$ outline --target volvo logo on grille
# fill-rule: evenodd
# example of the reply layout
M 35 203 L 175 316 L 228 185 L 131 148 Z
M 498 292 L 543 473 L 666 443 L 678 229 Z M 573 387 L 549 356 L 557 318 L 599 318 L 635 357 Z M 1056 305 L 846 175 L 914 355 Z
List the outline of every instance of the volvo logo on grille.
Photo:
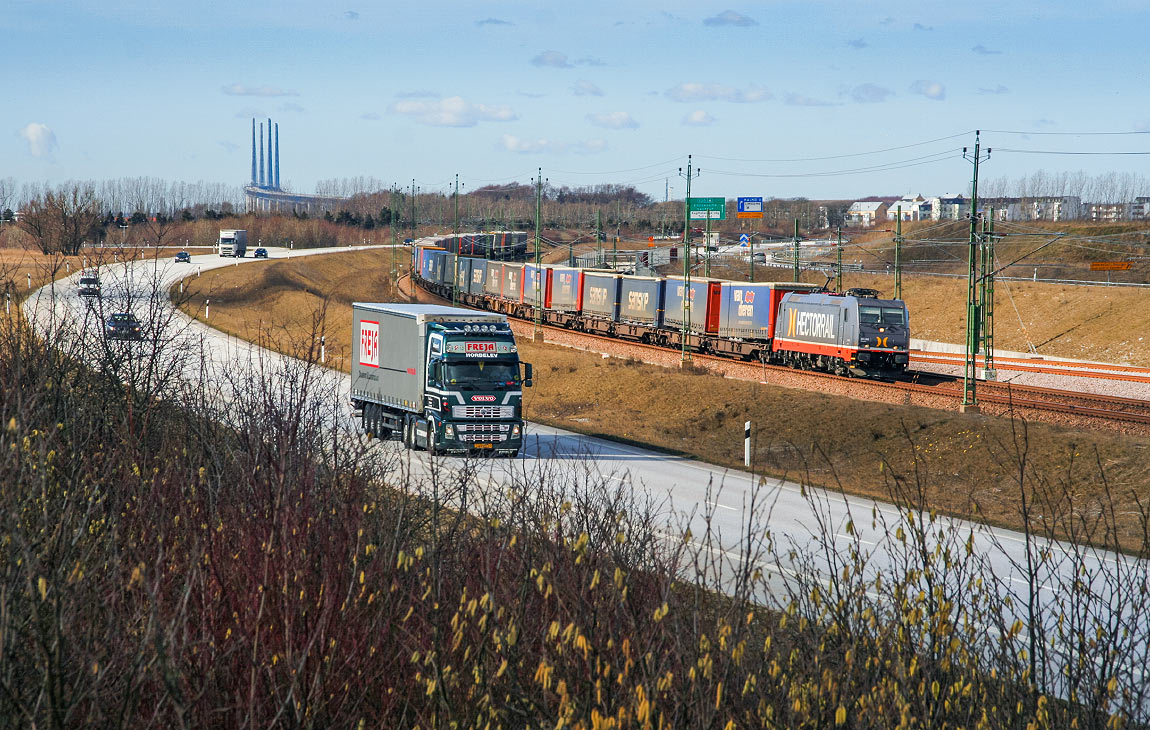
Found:
M 492 395 L 474 395 L 470 397 L 471 401 L 476 402 L 494 402 L 496 399 L 496 397 Z

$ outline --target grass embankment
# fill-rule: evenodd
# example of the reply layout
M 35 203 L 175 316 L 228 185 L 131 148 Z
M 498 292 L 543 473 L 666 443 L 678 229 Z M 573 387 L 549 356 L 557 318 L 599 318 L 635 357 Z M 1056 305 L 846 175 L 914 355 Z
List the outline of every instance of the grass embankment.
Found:
M 1093 514 L 1109 490 L 1121 506 L 1119 519 L 1127 545 L 1138 548 L 1143 535 L 1135 499 L 1150 499 L 1150 450 L 1145 440 L 1091 432 L 1087 433 L 1029 423 L 1020 441 L 1020 423 L 943 411 L 865 402 L 675 370 L 520 340 L 521 356 L 536 365 L 536 387 L 527 392 L 526 409 L 529 419 L 579 432 L 650 445 L 724 466 L 742 468 L 743 422 L 757 423 L 756 466 L 773 474 L 807 478 L 813 483 L 841 487 L 854 494 L 886 497 L 892 472 L 905 476 L 917 472 L 928 504 L 939 510 L 1019 527 L 1020 478 L 1029 499 L 1042 498 L 1034 492 L 1049 487 L 1051 500 L 1073 493 L 1073 501 L 1049 506 L 1044 513 Z M 229 267 L 189 281 L 185 310 L 201 316 L 203 299 L 211 298 L 211 325 L 246 339 L 262 339 L 289 353 L 307 352 L 322 326 L 330 363 L 341 368 L 350 346 L 352 301 L 400 301 L 389 280 L 390 252 L 369 251 Z

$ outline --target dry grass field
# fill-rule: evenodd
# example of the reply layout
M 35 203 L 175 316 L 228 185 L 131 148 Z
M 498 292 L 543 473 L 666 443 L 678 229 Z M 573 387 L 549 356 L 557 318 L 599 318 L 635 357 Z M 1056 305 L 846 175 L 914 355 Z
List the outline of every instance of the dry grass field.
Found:
M 1119 520 L 1129 540 L 1140 540 L 1137 500 L 1150 498 L 1150 444 L 1140 439 L 919 408 L 871 403 L 675 370 L 520 340 L 522 357 L 536 366 L 536 387 L 526 393 L 527 418 L 578 432 L 641 444 L 741 469 L 743 422 L 757 423 L 756 468 L 769 474 L 786 475 L 862 495 L 887 496 L 893 474 L 921 492 L 926 505 L 952 514 L 973 515 L 998 524 L 1017 525 L 1021 483 L 1031 499 L 1072 494 L 1073 500 L 1045 511 L 1046 518 L 1059 509 L 1096 515 L 1107 492 L 1119 503 Z M 183 309 L 202 318 L 204 300 L 211 298 L 210 324 L 240 337 L 262 340 L 282 351 L 300 355 L 315 346 L 318 333 L 326 334 L 329 363 L 340 367 L 351 343 L 350 302 L 403 300 L 390 281 L 390 251 L 363 251 L 228 267 L 188 281 Z M 917 327 L 931 317 L 919 315 Z

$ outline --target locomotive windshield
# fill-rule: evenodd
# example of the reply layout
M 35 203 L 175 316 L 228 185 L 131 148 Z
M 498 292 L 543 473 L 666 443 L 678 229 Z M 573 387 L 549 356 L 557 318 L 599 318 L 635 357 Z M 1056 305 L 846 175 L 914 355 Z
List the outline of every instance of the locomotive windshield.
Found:
M 903 326 L 905 324 L 904 317 L 904 311 L 900 308 L 887 308 L 875 306 L 859 306 L 859 319 L 861 324 L 870 325 Z

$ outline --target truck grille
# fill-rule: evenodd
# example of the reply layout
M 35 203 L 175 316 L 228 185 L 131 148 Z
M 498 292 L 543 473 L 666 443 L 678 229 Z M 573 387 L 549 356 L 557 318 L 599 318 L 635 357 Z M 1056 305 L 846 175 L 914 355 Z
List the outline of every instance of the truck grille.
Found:
M 460 424 L 456 427 L 459 434 L 459 439 L 464 442 L 474 443 L 479 442 L 500 442 L 508 440 L 510 424 Z
M 464 405 L 464 406 L 452 406 L 452 415 L 456 418 L 477 418 L 508 419 L 514 417 L 514 406 L 482 406 Z

